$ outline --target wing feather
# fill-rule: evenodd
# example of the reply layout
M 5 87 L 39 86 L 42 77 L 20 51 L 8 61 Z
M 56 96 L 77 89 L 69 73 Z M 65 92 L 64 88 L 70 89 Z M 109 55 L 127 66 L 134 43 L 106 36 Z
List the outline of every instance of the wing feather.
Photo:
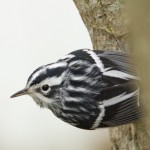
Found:
M 105 114 L 99 126 L 100 127 L 108 127 L 117 126 L 125 124 L 138 120 L 142 115 L 142 110 L 141 105 L 139 101 L 139 90 L 138 86 L 134 83 L 132 82 L 130 82 L 128 83 L 115 86 L 105 89 L 101 92 L 101 96 L 102 104 L 103 105 L 105 110 Z M 111 100 L 115 102 L 108 103 L 107 101 Z M 130 94 L 129 97 L 124 95 L 129 95 L 127 94 Z M 122 97 L 121 97 L 117 95 L 121 95 Z M 114 99 L 111 99 L 112 97 L 112 95 Z M 116 99 L 120 98 L 119 99 L 119 100 Z M 106 96 L 107 94 L 107 98 Z M 122 96 L 126 96 L 124 97 Z M 125 94 L 122 94 L 123 93 Z M 132 93 L 134 94 L 131 94 Z
M 130 54 L 128 53 L 123 52 L 107 51 L 95 51 L 98 56 L 102 61 L 105 67 L 108 68 L 110 67 L 111 68 L 115 70 L 119 70 L 125 73 L 136 76 L 137 72 L 137 70 L 135 66 L 135 64 Z

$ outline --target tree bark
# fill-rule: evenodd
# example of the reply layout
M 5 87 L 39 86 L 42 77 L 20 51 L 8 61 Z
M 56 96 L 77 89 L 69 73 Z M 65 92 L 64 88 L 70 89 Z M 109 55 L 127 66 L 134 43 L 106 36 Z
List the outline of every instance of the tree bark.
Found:
M 92 41 L 94 50 L 95 49 L 104 50 L 127 51 L 129 50 L 128 37 L 129 21 L 128 16 L 126 12 L 127 8 L 125 4 L 126 0 L 74 0 L 75 5 L 78 9 L 83 21 L 86 26 Z M 148 129 L 148 125 L 150 125 L 149 121 L 145 119 L 146 120 L 138 121 L 137 123 L 133 123 L 113 128 L 110 129 L 110 135 L 112 143 L 112 150 L 150 150 L 150 135 Z M 140 63 L 139 58 L 139 57 L 142 53 L 139 49 L 139 53 L 136 54 L 137 58 Z M 144 57 L 142 54 L 143 58 L 142 61 L 144 61 L 144 62 L 143 64 L 150 62 L 150 60 L 145 62 Z M 147 100 L 150 92 L 146 92 L 145 96 L 146 96 Z M 135 47 L 139 44 L 134 44 L 133 48 L 133 52 L 135 52 L 134 47 L 137 48 Z M 143 76 L 146 72 L 147 71 L 143 69 Z M 136 2 L 134 4 L 138 3 L 134 0 L 132 1 Z M 134 36 L 133 37 L 133 41 L 135 41 Z M 150 77 L 150 70 L 149 72 L 149 79 Z M 147 85 L 146 83 L 147 87 L 149 87 L 148 83 Z M 135 33 L 138 31 L 134 31 Z M 135 6 L 134 9 L 136 9 Z
M 93 48 L 95 49 L 108 50 L 122 50 L 126 51 L 127 50 L 127 46 L 126 42 L 128 29 L 127 26 L 128 23 L 126 15 L 124 9 L 125 9 L 124 4 L 124 0 L 74 0 L 75 3 L 84 22 L 87 28 L 91 38 L 93 44 Z

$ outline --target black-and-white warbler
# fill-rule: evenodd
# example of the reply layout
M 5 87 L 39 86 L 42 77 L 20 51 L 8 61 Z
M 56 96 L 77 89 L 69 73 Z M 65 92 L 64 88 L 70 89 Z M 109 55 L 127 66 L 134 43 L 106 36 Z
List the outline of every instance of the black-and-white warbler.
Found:
M 94 51 L 87 49 L 80 49 L 82 50 L 77 50 L 70 53 L 63 58 L 54 63 L 42 66 L 35 70 L 30 76 L 24 89 L 11 96 L 12 97 L 28 94 L 33 98 L 36 103 L 42 107 L 45 107 L 51 110 L 57 117 L 66 122 L 70 124 L 79 128 L 86 129 L 95 129 L 101 127 L 111 127 L 126 124 L 137 120 L 141 115 L 141 111 L 139 103 L 139 88 L 136 82 L 139 80 L 135 72 L 135 67 L 132 58 L 126 53 L 110 51 L 100 51 L 96 50 Z

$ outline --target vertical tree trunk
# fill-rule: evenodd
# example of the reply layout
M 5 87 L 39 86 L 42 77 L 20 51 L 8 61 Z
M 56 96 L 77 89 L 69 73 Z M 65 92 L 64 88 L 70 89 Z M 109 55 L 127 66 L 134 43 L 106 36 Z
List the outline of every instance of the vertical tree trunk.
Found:
M 126 39 L 128 30 L 127 25 L 128 23 L 127 18 L 124 12 L 125 7 L 124 4 L 124 0 L 74 0 L 75 3 L 84 22 L 87 28 L 91 38 L 93 45 L 94 49 L 108 50 L 127 50 L 127 48 Z
M 125 0 L 74 0 L 74 2 L 79 11 L 80 14 L 87 28 L 91 38 L 93 45 L 93 49 L 106 50 L 127 51 L 129 50 L 128 45 L 127 39 L 128 27 L 128 18 L 126 13 L 126 9 Z M 150 143 L 148 129 L 148 122 L 140 121 L 139 122 L 118 127 L 112 128 L 110 130 L 110 135 L 112 143 L 112 149 L 115 150 L 150 150 Z M 135 0 L 134 1 L 136 4 Z

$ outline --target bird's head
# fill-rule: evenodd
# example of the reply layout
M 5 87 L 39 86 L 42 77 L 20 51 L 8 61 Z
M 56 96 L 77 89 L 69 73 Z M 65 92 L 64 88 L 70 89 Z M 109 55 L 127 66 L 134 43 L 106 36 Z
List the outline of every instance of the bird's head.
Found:
M 12 98 L 27 94 L 31 96 L 35 101 L 38 104 L 42 107 L 46 107 L 51 105 L 54 101 L 58 100 L 58 99 L 60 92 L 61 84 L 62 86 L 67 70 L 67 63 L 65 62 L 59 62 L 51 64 L 43 66 L 42 66 L 36 69 L 29 77 L 25 88 L 12 95 L 11 98 Z

